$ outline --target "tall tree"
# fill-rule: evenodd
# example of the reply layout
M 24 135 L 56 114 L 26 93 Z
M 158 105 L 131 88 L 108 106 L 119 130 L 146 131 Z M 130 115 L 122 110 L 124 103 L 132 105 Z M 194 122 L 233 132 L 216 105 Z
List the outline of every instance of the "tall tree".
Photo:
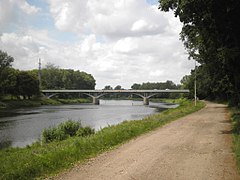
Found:
M 12 95 L 16 95 L 16 87 L 17 77 L 18 71 L 12 68 L 7 67 L 5 68 L 1 71 L 0 87 L 2 96 L 3 95 L 10 94 Z
M 160 0 L 160 9 L 164 11 L 174 10 L 175 16 L 178 16 L 183 25 L 181 36 L 182 41 L 183 40 L 184 44 L 188 51 L 190 56 L 197 60 L 204 68 L 209 76 L 214 87 L 211 87 L 212 92 L 217 96 L 223 93 L 226 95 L 230 92 L 232 101 L 235 105 L 239 104 L 240 98 L 240 73 L 239 69 L 240 65 L 240 32 L 239 20 L 240 14 L 240 1 L 230 0 L 210 0 L 206 1 L 200 0 Z M 225 87 L 227 84 L 228 88 Z
M 7 67 L 11 67 L 11 64 L 14 60 L 14 58 L 10 56 L 5 52 L 4 53 L 1 49 L 0 51 L 0 71 L 5 68 Z
M 5 52 L 4 53 L 1 49 L 0 51 L 0 97 L 4 94 L 6 82 L 7 81 L 6 77 L 7 75 L 8 77 L 7 72 L 9 72 L 9 69 L 6 70 L 6 68 L 10 68 L 11 66 L 11 64 L 14 60 L 14 58 L 10 56 Z
M 39 82 L 37 77 L 30 73 L 25 71 L 22 71 L 18 73 L 17 77 L 17 81 L 16 86 L 18 95 L 20 95 L 24 97 L 24 99 L 28 98 L 29 99 L 34 95 L 38 95 L 39 93 Z

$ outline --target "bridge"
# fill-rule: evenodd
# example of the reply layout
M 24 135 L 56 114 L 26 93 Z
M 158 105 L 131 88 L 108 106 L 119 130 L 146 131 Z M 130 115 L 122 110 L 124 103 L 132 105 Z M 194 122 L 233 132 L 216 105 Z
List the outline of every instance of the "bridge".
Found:
M 67 93 L 79 93 L 84 94 L 92 98 L 92 100 L 93 104 L 98 105 L 99 105 L 99 98 L 107 94 L 113 93 L 117 94 L 124 93 L 133 94 L 143 98 L 143 104 L 145 105 L 149 105 L 149 98 L 161 93 L 163 94 L 168 93 L 189 93 L 189 91 L 188 89 L 180 90 L 173 90 L 168 89 L 164 90 L 41 90 L 41 92 L 47 96 L 49 98 L 50 98 L 58 94 Z

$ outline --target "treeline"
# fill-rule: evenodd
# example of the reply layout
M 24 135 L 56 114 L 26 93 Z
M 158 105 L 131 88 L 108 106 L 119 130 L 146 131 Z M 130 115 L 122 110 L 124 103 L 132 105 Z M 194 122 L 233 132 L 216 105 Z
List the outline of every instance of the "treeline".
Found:
M 154 89 L 158 90 L 175 89 L 182 89 L 182 86 L 178 84 L 178 85 L 173 82 L 169 80 L 165 81 L 167 82 L 148 82 L 140 84 L 136 83 L 134 83 L 131 87 L 131 89 L 136 90 L 154 90 Z M 181 94 L 171 93 L 162 93 L 152 97 L 155 98 L 178 98 L 183 96 Z M 127 94 L 113 94 L 105 95 L 104 98 L 125 98 L 132 97 L 139 98 L 138 96 L 125 93 Z M 121 85 L 118 85 L 115 87 L 114 88 L 109 85 L 107 85 L 102 89 L 105 90 L 124 90 Z
M 34 96 L 40 95 L 40 84 L 38 76 L 38 70 L 22 71 L 12 68 L 12 64 L 15 59 L 7 54 L 7 53 L 0 50 L 0 99 L 4 98 L 9 95 L 13 98 L 21 99 L 21 97 L 25 99 L 30 99 Z M 95 89 L 95 80 L 92 75 L 84 72 L 71 70 L 72 69 L 61 69 L 49 63 L 45 68 L 42 69 L 41 74 L 41 88 L 44 89 Z
M 94 78 L 92 75 L 82 71 L 77 70 L 77 71 L 70 69 L 61 69 L 58 67 L 52 64 L 47 64 L 46 67 L 41 70 L 41 83 L 42 89 L 95 89 L 95 87 L 96 83 Z M 38 70 L 34 70 L 31 72 L 33 72 L 37 75 L 38 74 Z
M 30 72 L 17 70 L 11 67 L 11 65 L 14 60 L 15 59 L 7 54 L 7 53 L 0 50 L 0 98 L 2 98 L 7 95 L 16 96 L 14 97 L 20 98 L 21 95 L 24 99 L 29 98 L 29 99 L 34 95 L 38 95 L 40 91 L 39 90 L 39 82 L 37 78 L 34 74 Z
M 236 106 L 240 106 L 240 37 L 240 28 L 239 24 L 240 10 L 240 1 L 228 0 L 210 0 L 206 1 L 194 0 L 161 0 L 159 8 L 163 11 L 173 10 L 177 18 L 178 16 L 183 25 L 183 27 L 180 35 L 183 42 L 190 55 L 189 57 L 195 59 L 200 65 L 197 69 L 196 75 L 197 79 L 197 90 L 199 98 L 204 98 L 226 100 L 230 102 L 230 105 Z M 190 76 L 185 76 L 182 80 L 182 82 L 186 88 L 193 89 L 193 82 L 195 77 L 195 73 L 193 70 Z
M 178 85 L 173 82 L 169 80 L 165 81 L 167 82 L 149 82 L 140 84 L 134 83 L 131 87 L 131 89 L 138 90 L 152 90 L 154 89 L 159 90 L 176 89 L 181 89 L 181 85 Z M 159 94 L 154 96 L 153 98 L 169 98 L 173 99 L 182 97 L 184 95 L 177 93 L 179 94 L 173 93 L 161 93 Z
M 151 90 L 156 89 L 160 90 L 171 89 L 179 89 L 182 87 L 179 85 L 177 85 L 173 82 L 168 80 L 165 82 L 152 82 L 154 83 L 149 82 L 140 84 L 134 83 L 131 87 L 131 89 L 138 90 L 138 89 L 141 90 L 139 89 L 146 90 Z

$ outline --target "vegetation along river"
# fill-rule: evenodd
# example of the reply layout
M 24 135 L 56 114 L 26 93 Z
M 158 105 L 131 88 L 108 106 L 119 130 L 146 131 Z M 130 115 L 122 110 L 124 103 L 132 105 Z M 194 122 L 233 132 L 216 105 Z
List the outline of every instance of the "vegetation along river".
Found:
M 126 120 L 134 120 L 141 119 L 147 116 L 158 112 L 168 108 L 173 108 L 177 106 L 173 104 L 159 103 L 152 103 L 148 106 L 144 106 L 141 101 L 119 100 L 101 100 L 100 105 L 84 104 L 67 105 L 53 106 L 45 106 L 30 108 L 26 108 L 11 110 L 0 110 L 0 147 L 7 146 L 19 147 L 23 147 L 30 144 L 39 139 L 44 128 L 54 127 L 60 123 L 69 120 L 81 121 L 83 126 L 89 126 L 97 130 L 98 130 L 109 125 L 114 125 Z

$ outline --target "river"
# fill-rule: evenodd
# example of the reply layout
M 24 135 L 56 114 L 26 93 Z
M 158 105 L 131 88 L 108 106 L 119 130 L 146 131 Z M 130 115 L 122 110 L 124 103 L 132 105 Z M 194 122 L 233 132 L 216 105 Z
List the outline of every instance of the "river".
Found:
M 23 147 L 32 143 L 39 139 L 44 128 L 55 127 L 60 123 L 69 120 L 81 121 L 83 126 L 89 126 L 97 130 L 98 130 L 109 125 L 114 125 L 126 120 L 138 120 L 167 108 L 173 108 L 177 106 L 177 105 L 161 103 L 152 103 L 148 106 L 144 106 L 141 101 L 119 100 L 100 100 L 100 105 L 84 104 L 67 105 L 53 106 L 45 106 L 30 108 L 26 108 L 10 110 L 0 110 L 0 148 L 6 146 L 19 147 Z

